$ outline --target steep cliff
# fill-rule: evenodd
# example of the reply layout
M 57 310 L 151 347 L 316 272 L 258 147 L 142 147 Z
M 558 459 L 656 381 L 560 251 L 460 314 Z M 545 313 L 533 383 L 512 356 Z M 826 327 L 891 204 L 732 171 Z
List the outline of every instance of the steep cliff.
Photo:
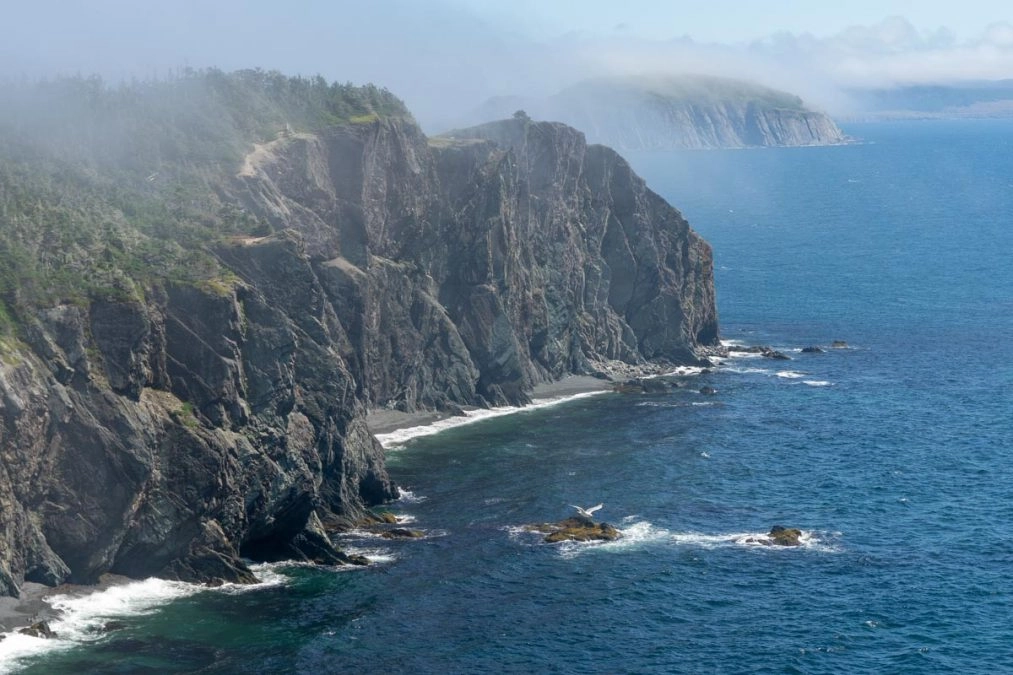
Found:
M 847 138 L 827 114 L 809 108 L 796 96 L 750 83 L 719 78 L 685 77 L 609 79 L 586 81 L 541 100 L 503 98 L 490 101 L 478 112 L 477 117 L 500 117 L 521 109 L 539 118 L 560 120 L 585 132 L 590 140 L 624 150 L 686 149 L 826 145 L 845 143 Z
M 352 519 L 396 494 L 384 468 L 382 449 L 364 426 L 366 408 L 380 405 L 408 410 L 524 402 L 531 385 L 572 373 L 597 373 L 611 361 L 696 361 L 699 348 L 717 341 L 710 249 L 611 149 L 587 145 L 582 134 L 564 125 L 514 119 L 428 140 L 406 114 L 376 114 L 376 95 L 369 113 L 284 128 L 236 161 L 187 163 L 186 176 L 200 176 L 202 197 L 181 199 L 179 185 L 158 188 L 158 171 L 139 180 L 135 199 L 168 203 L 148 230 L 135 203 L 114 200 L 85 181 L 77 218 L 103 213 L 94 241 L 72 245 L 52 266 L 30 269 L 50 292 L 19 284 L 5 288 L 0 317 L 0 592 L 15 595 L 22 580 L 91 582 L 106 571 L 197 580 L 252 578 L 243 559 L 303 558 L 334 563 L 344 560 L 325 534 L 327 524 Z M 16 178 L 0 171 L 1 253 L 15 264 L 19 250 L 42 256 L 54 234 L 52 212 L 27 213 Z M 91 285 L 83 292 L 57 285 L 69 259 Z M 49 190 L 76 175 L 62 167 L 35 169 Z M 172 241 L 182 266 L 165 266 Z M 30 160 L 8 153 L 14 167 Z M 109 170 L 99 162 L 89 175 Z

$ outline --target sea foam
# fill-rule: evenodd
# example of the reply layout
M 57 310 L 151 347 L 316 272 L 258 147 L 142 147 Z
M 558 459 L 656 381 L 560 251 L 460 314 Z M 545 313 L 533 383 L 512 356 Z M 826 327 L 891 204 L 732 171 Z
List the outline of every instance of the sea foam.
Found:
M 102 628 L 109 621 L 146 615 L 173 601 L 204 592 L 234 594 L 250 592 L 287 583 L 287 578 L 277 570 L 286 563 L 251 564 L 252 573 L 262 582 L 258 584 L 241 584 L 227 583 L 215 588 L 193 583 L 152 578 L 109 586 L 100 590 L 90 591 L 84 586 L 77 592 L 47 596 L 45 600 L 57 612 L 57 616 L 46 621 L 57 637 L 52 639 L 32 637 L 14 631 L 4 634 L 6 639 L 0 640 L 0 674 L 16 672 L 22 665 L 22 659 L 48 652 L 65 650 L 77 644 L 96 641 L 106 635 Z
M 445 418 L 429 424 L 405 428 L 374 435 L 385 449 L 399 446 L 414 438 L 436 434 L 449 429 L 471 424 L 497 417 L 536 410 L 575 400 L 607 393 L 608 390 L 596 390 L 571 395 L 533 400 L 530 404 L 522 406 L 505 406 L 488 409 L 478 409 L 468 410 L 462 415 Z

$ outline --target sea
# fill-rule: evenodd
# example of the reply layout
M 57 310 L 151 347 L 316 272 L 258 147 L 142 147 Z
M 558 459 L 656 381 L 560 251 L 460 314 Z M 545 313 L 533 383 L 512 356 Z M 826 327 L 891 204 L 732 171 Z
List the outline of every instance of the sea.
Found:
M 152 579 L 52 600 L 65 614 L 52 625 L 62 638 L 48 641 L 11 634 L 0 644 L 0 671 L 38 674 L 91 673 L 1013 673 L 1013 121 L 936 120 L 853 124 L 844 129 L 861 142 L 835 147 L 631 154 L 632 166 L 713 245 L 721 334 L 726 344 L 769 345 L 791 360 L 739 354 L 706 372 L 689 372 L 665 394 L 591 394 L 473 418 L 461 426 L 385 437 L 390 472 L 403 491 L 389 509 L 424 537 L 399 542 L 356 531 L 340 537 L 340 544 L 375 561 L 368 569 L 334 569 L 282 564 L 257 566 L 261 586 L 212 589 Z M 605 506 L 594 515 L 620 529 L 617 542 L 546 544 L 524 524 L 559 520 L 598 502 Z M 799 547 L 764 546 L 763 537 L 774 524 L 803 530 Z

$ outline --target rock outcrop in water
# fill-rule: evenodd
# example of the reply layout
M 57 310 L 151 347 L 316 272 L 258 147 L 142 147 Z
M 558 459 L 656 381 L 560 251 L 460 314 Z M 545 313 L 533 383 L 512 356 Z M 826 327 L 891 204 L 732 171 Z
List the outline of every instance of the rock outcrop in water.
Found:
M 407 117 L 375 116 L 301 133 L 286 132 L 250 153 L 238 174 L 214 184 L 219 199 L 269 227 L 265 235 L 220 238 L 211 250 L 226 274 L 208 284 L 163 280 L 143 288 L 143 300 L 119 296 L 20 308 L 17 338 L 4 341 L 0 372 L 0 594 L 15 594 L 24 579 L 45 583 L 92 582 L 105 572 L 195 580 L 253 580 L 244 559 L 269 560 L 290 557 L 329 563 L 353 562 L 332 547 L 326 529 L 362 517 L 365 508 L 396 496 L 384 467 L 383 452 L 363 421 L 369 406 L 414 410 L 524 403 L 531 386 L 572 373 L 595 373 L 611 362 L 696 362 L 699 347 L 717 342 L 711 251 L 675 209 L 649 190 L 615 151 L 586 143 L 583 134 L 563 125 L 513 119 L 430 140 Z
M 578 517 L 571 517 L 557 523 L 551 523 L 537 524 L 525 526 L 527 531 L 545 534 L 543 541 L 547 543 L 558 543 L 566 541 L 577 541 L 581 542 L 598 541 L 613 541 L 620 538 L 621 534 L 614 526 L 604 522 L 598 523 L 588 518 Z

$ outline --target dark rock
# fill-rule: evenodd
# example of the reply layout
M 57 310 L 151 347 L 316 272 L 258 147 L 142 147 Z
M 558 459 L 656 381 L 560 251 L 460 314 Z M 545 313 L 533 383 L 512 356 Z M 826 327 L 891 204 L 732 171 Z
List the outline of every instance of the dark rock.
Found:
M 699 393 L 706 395 L 713 395 L 717 394 L 717 390 L 711 386 L 704 386 L 699 389 Z
M 343 564 L 358 566 L 368 566 L 372 564 L 370 560 L 364 556 L 355 554 L 356 555 L 350 555 L 344 554 Z
M 823 349 L 817 346 L 806 346 L 801 349 L 801 353 L 823 353 L 824 351 Z
M 768 535 L 772 544 L 782 546 L 800 546 L 801 530 L 796 528 L 786 528 L 779 525 L 775 525 L 771 529 Z
M 40 621 L 18 630 L 19 633 L 33 637 L 49 639 L 56 638 L 57 634 L 53 632 L 46 621 Z
M 790 360 L 792 358 L 783 353 L 772 349 L 769 349 L 761 353 L 763 357 L 769 358 L 777 360 Z
M 596 523 L 590 519 L 577 516 L 555 523 L 546 523 L 526 526 L 525 529 L 546 534 L 544 539 L 545 543 L 556 543 L 564 541 L 611 541 L 619 538 L 621 534 L 618 530 L 608 523 Z
M 381 531 L 381 537 L 391 539 L 400 538 L 421 538 L 425 535 L 421 531 L 404 528 L 394 528 Z
M 129 627 L 129 626 L 126 622 L 118 620 L 112 620 L 105 622 L 101 628 L 102 632 L 111 632 L 125 629 Z

